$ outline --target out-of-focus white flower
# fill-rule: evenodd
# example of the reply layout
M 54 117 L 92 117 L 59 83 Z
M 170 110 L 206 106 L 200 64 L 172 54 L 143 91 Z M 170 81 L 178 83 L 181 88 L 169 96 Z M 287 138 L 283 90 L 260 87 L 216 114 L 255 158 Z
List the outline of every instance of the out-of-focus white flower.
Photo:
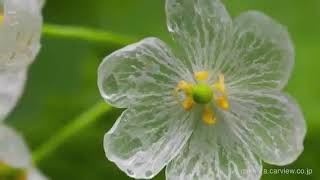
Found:
M 104 144 L 106 156 L 129 176 L 139 179 L 151 179 L 166 166 L 166 180 L 210 180 L 259 179 L 262 171 L 262 161 L 272 164 L 283 165 L 293 162 L 303 150 L 303 142 L 306 131 L 304 118 L 298 105 L 290 96 L 281 92 L 288 80 L 294 63 L 294 49 L 286 28 L 261 12 L 251 11 L 244 13 L 232 20 L 220 0 L 166 0 L 166 9 L 168 28 L 176 43 L 175 55 L 164 42 L 155 38 L 148 38 L 113 53 L 104 59 L 99 68 L 98 83 L 101 94 L 106 101 L 116 107 L 127 108 L 119 118 L 111 130 L 105 135 Z
M 42 21 L 41 9 L 43 4 L 43 0 L 0 0 L 0 180 L 44 180 L 46 179 L 39 171 L 33 167 L 31 159 L 30 153 L 21 136 L 17 134 L 14 130 L 4 125 L 2 122 L 8 114 L 15 106 L 23 90 L 24 84 L 26 80 L 26 74 L 28 67 L 34 60 L 40 48 L 40 41 Z
M 34 60 L 40 48 L 40 41 L 42 21 L 41 9 L 43 4 L 43 0 L 0 0 L 0 88 L 0 121 L 4 119 L 7 114 L 13 109 L 23 90 L 24 84 L 26 80 L 26 74 L 28 67 Z
M 12 129 L 3 125 L 0 125 L 0 179 L 3 180 L 46 180 L 47 178 L 41 174 L 38 170 L 33 167 L 30 154 L 28 148 L 24 142 L 23 138 L 16 132 Z

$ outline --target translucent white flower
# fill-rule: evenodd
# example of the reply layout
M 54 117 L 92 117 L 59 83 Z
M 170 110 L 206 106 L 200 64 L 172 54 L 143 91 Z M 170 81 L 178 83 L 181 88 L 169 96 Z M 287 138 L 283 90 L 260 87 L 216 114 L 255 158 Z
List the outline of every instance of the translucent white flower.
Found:
M 33 167 L 29 150 L 24 142 L 22 137 L 16 132 L 12 129 L 3 125 L 0 125 L 0 179 L 3 180 L 46 180 L 47 178 L 42 175 L 38 170 Z
M 7 114 L 12 110 L 21 94 L 26 80 L 26 72 L 30 63 L 32 63 L 40 48 L 40 40 L 42 21 L 41 10 L 43 2 L 42 0 L 0 0 L 0 88 L 0 121 L 4 119 Z
M 174 54 L 165 43 L 155 38 L 148 38 L 113 53 L 104 59 L 99 68 L 98 83 L 101 94 L 106 101 L 116 107 L 127 108 L 119 118 L 111 130 L 105 135 L 104 146 L 107 158 L 112 161 L 129 176 L 139 179 L 151 179 L 166 166 L 166 179 L 171 180 L 253 179 L 260 179 L 263 161 L 272 164 L 283 165 L 293 162 L 303 150 L 303 141 L 306 131 L 304 118 L 296 102 L 288 95 L 281 92 L 288 80 L 294 63 L 294 49 L 286 28 L 262 13 L 254 11 L 246 12 L 232 20 L 220 0 L 166 0 L 166 9 L 168 28 L 176 43 Z

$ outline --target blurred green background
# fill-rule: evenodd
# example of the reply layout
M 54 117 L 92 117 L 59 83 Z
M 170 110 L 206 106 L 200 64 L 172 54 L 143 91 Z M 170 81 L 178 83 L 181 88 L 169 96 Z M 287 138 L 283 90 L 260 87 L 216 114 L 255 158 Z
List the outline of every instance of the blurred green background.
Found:
M 101 100 L 96 83 L 96 70 L 103 57 L 115 50 L 121 48 L 119 45 L 87 42 L 78 40 L 53 38 L 44 36 L 42 40 L 42 49 L 36 61 L 32 66 L 29 72 L 29 78 L 24 95 L 16 108 L 6 121 L 24 134 L 27 141 L 33 150 L 45 142 L 61 128 L 82 112 Z M 320 61 L 320 0 L 261 0 L 257 1 L 249 0 L 223 0 L 233 17 L 248 9 L 256 9 L 264 12 L 276 19 L 288 27 L 296 48 L 296 62 L 294 72 L 286 90 L 297 99 L 302 108 L 308 124 L 308 132 L 305 142 L 305 150 L 296 162 L 287 167 L 294 168 L 308 168 L 313 170 L 312 176 L 300 175 L 264 175 L 262 179 L 320 179 L 320 148 L 319 137 L 320 123 L 319 119 L 320 93 L 319 73 Z M 75 25 L 96 28 L 141 38 L 148 36 L 156 36 L 168 42 L 172 41 L 166 29 L 164 6 L 164 0 L 56 0 L 47 0 L 44 10 L 44 18 L 46 23 L 51 23 L 67 25 Z M 105 158 L 102 146 L 103 135 L 112 125 L 121 112 L 119 109 L 103 116 L 100 120 L 88 127 L 69 140 L 52 154 L 41 161 L 39 167 L 45 174 L 53 179 L 62 180 L 75 179 L 79 180 L 120 179 L 129 179 L 125 174 L 118 170 L 116 166 Z M 164 179 L 163 172 L 154 179 Z M 271 166 L 264 166 L 268 168 L 275 168 Z

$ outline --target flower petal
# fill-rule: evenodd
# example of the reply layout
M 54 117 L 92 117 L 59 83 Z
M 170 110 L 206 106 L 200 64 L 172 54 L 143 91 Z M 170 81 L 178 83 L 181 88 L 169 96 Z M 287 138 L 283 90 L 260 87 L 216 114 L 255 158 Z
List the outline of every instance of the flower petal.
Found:
M 293 67 L 294 61 L 294 48 L 286 28 L 262 13 L 254 11 L 251 11 L 244 13 L 235 19 L 234 24 L 234 36 L 232 44 L 232 48 L 226 58 L 225 64 L 221 65 L 221 69 L 225 75 L 226 81 L 232 88 L 239 89 L 247 89 L 251 90 L 256 89 L 281 89 L 286 85 Z
M 132 104 L 139 102 L 148 97 L 162 97 L 166 95 L 171 95 L 177 83 L 181 80 L 180 75 L 188 74 L 183 67 L 184 67 L 174 56 L 165 43 L 158 39 L 154 38 L 147 38 L 137 43 L 130 45 L 120 50 L 113 53 L 105 58 L 99 67 L 98 78 L 98 83 L 100 91 L 104 99 L 113 105 L 119 107 L 127 107 Z
M 179 106 L 159 102 L 157 106 L 140 105 L 126 110 L 117 121 L 111 130 L 105 135 L 104 146 L 107 158 L 112 161 L 123 171 L 129 176 L 138 179 L 149 179 L 155 176 L 170 161 L 175 157 L 191 135 L 193 127 L 192 114 L 186 112 Z
M 26 179 L 31 180 L 47 180 L 48 178 L 43 175 L 39 170 L 35 168 L 32 168 L 28 170 L 28 178 Z
M 172 162 L 170 162 L 166 169 L 166 179 L 169 180 L 235 180 L 241 179 L 246 180 L 255 180 L 260 178 L 262 170 L 261 161 L 248 149 L 240 142 L 235 141 L 237 138 L 232 136 L 232 134 L 228 128 L 220 122 L 214 127 L 212 126 L 202 125 L 194 132 L 190 140 L 184 149 L 182 153 L 177 156 Z
M 26 73 L 28 66 L 34 59 L 40 47 L 40 40 L 42 20 L 41 12 L 41 8 L 38 1 L 34 0 L 4 0 L 0 6 L 3 10 L 4 16 L 4 21 L 0 23 L 0 87 L 1 85 L 0 94 L 0 98 L 1 102 L 0 107 L 0 121 L 4 119 L 6 115 L 10 112 L 17 102 L 22 92 L 26 78 Z
M 222 60 L 228 42 L 231 37 L 232 21 L 223 4 L 218 0 L 166 0 L 166 11 L 168 28 L 178 45 L 186 56 L 182 58 L 189 64 L 194 72 L 204 70 L 211 70 Z
M 306 127 L 303 115 L 295 101 L 290 96 L 282 94 L 278 92 L 266 92 L 253 91 L 234 95 L 230 95 L 230 111 L 226 113 L 226 119 L 233 130 L 242 141 L 250 146 L 251 149 L 263 160 L 268 163 L 278 165 L 286 165 L 296 160 L 303 150 L 303 142 L 306 132 Z
M 0 161 L 2 161 L 12 166 L 19 168 L 28 168 L 31 164 L 31 159 L 30 154 L 28 148 L 24 142 L 23 138 L 16 132 L 12 129 L 3 125 L 0 125 Z
M 25 66 L 33 62 L 40 48 L 40 41 L 42 21 L 41 8 L 37 0 L 4 0 L 4 21 L 0 25 L 0 37 L 1 41 L 0 46 L 0 60 L 1 66 L 8 65 L 21 66 Z
M 6 68 L 4 69 L 0 67 L 0 88 L 1 86 L 0 93 L 0 101 L 1 99 L 0 108 L 0 122 L 4 120 L 5 118 L 14 107 L 15 106 L 23 91 L 24 86 L 26 77 L 26 73 L 24 69 L 20 68 Z

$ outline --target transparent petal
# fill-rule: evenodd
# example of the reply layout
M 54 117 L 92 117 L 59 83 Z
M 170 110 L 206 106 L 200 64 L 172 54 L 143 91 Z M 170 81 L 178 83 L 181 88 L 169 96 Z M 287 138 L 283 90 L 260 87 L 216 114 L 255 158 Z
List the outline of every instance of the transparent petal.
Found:
M 218 0 L 166 0 L 166 11 L 168 28 L 177 44 L 184 55 L 183 60 L 192 68 L 193 72 L 203 70 L 212 70 L 223 58 L 228 42 L 231 37 L 232 21 L 223 4 Z
M 33 62 L 40 48 L 40 41 L 42 21 L 41 8 L 39 4 L 38 0 L 5 0 L 3 5 L 4 11 L 4 22 L 0 23 L 0 63 L 2 66 L 6 65 L 25 66 Z
M 218 121 L 218 124 L 214 126 L 209 126 L 201 124 L 194 132 L 186 146 L 183 148 L 183 152 L 178 155 L 174 160 L 170 162 L 166 169 L 166 179 L 169 180 L 241 180 L 255 180 L 260 178 L 262 171 L 261 161 L 245 146 L 234 137 L 230 130 L 222 121 Z
M 165 43 L 158 39 L 154 38 L 147 38 L 137 43 L 130 45 L 107 56 L 100 65 L 98 75 L 98 83 L 100 91 L 104 99 L 113 105 L 119 107 L 127 107 L 138 102 L 143 101 L 144 98 L 151 97 L 153 98 L 158 97 L 162 97 L 167 95 L 172 96 L 172 92 L 179 81 L 183 79 L 180 75 L 188 74 L 183 67 L 184 67 L 174 56 Z
M 111 130 L 105 135 L 104 146 L 107 158 L 112 161 L 123 171 L 129 176 L 138 179 L 150 179 L 160 172 L 162 168 L 178 154 L 192 133 L 193 124 L 192 114 L 184 111 L 180 106 L 172 105 L 168 105 L 168 103 L 159 103 L 159 106 L 153 106 L 141 105 L 126 110 L 119 118 Z
M 240 15 L 240 16 L 235 19 L 234 24 L 234 36 L 232 44 L 232 48 L 224 63 L 220 68 L 225 75 L 226 81 L 231 88 L 240 89 L 251 89 L 249 90 L 258 89 L 281 89 L 286 85 L 294 64 L 294 48 L 286 28 L 277 22 L 262 13 L 254 11 L 250 11 Z
M 230 111 L 226 111 L 226 119 L 233 130 L 242 141 L 250 146 L 251 149 L 263 160 L 268 163 L 278 165 L 286 165 L 296 160 L 303 150 L 303 142 L 306 132 L 306 127 L 303 115 L 298 105 L 290 96 L 279 93 L 279 92 L 252 91 L 250 92 L 244 92 L 230 95 Z
M 23 138 L 16 132 L 12 129 L 3 125 L 0 125 L 0 161 L 6 162 L 5 163 L 18 168 L 28 168 L 31 164 L 31 160 L 30 153 L 27 146 L 24 142 Z
M 31 168 L 31 170 L 30 168 L 28 172 L 28 176 L 27 180 L 47 180 L 48 178 L 43 175 L 39 170 L 35 168 Z
M 15 106 L 21 95 L 23 91 L 24 86 L 26 77 L 26 73 L 24 69 L 22 68 L 16 68 L 14 67 L 2 69 L 0 66 L 0 88 L 1 86 L 0 93 L 0 122 L 4 120 L 5 118 L 9 113 Z

